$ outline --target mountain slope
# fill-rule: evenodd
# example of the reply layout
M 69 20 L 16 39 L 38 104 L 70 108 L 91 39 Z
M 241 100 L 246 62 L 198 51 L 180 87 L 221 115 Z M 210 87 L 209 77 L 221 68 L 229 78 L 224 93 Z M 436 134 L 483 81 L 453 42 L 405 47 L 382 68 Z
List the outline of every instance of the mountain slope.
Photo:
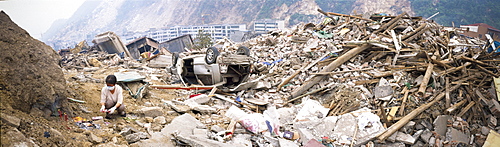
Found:
M 249 27 L 253 21 L 261 19 L 274 19 L 285 20 L 288 26 L 291 26 L 301 22 L 315 22 L 324 17 L 316 11 L 319 8 L 329 12 L 348 13 L 356 9 L 358 13 L 365 13 L 359 11 L 379 11 L 394 15 L 401 10 L 412 11 L 408 9 L 398 9 L 401 7 L 382 7 L 375 9 L 365 8 L 367 7 L 397 4 L 407 4 L 406 0 L 390 0 L 386 3 L 374 1 L 369 5 L 365 5 L 365 0 L 344 0 L 340 1 L 322 0 L 212 0 L 119 0 L 97 1 L 89 0 L 76 12 L 79 12 L 69 19 L 64 26 L 59 28 L 55 27 L 45 34 L 55 34 L 53 35 L 47 35 L 44 39 L 46 43 L 51 45 L 65 43 L 69 44 L 78 42 L 85 39 L 90 39 L 97 34 L 108 31 L 112 31 L 121 34 L 128 31 L 145 31 L 150 29 L 176 25 L 224 24 L 247 24 Z

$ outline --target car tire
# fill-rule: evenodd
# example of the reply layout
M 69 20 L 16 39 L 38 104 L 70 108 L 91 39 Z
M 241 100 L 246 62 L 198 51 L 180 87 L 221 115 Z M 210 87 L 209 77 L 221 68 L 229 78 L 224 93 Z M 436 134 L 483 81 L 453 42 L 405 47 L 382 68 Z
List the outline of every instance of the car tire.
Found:
M 250 56 L 250 51 L 247 47 L 243 46 L 240 46 L 237 50 L 237 55 L 243 55 Z
M 218 49 L 214 47 L 211 47 L 207 49 L 206 53 L 205 60 L 207 64 L 211 64 L 216 63 L 217 58 L 219 54 L 219 53 Z

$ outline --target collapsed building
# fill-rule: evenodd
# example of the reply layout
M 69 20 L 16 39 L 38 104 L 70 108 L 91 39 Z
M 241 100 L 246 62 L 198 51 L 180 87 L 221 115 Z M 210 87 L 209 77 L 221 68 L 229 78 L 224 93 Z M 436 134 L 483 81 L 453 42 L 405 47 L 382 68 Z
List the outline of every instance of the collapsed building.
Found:
M 122 134 L 130 145 L 151 146 L 167 143 L 179 145 L 202 146 L 375 146 L 383 145 L 394 146 L 435 146 L 492 145 L 498 142 L 500 127 L 497 122 L 500 112 L 498 93 L 498 72 L 497 47 L 493 42 L 460 36 L 453 28 L 445 27 L 420 17 L 413 17 L 403 13 L 397 16 L 377 14 L 365 17 L 319 11 L 326 16 L 323 22 L 317 24 L 311 23 L 297 25 L 290 29 L 276 30 L 249 40 L 238 45 L 228 40 L 220 40 L 217 47 L 221 53 L 235 53 L 240 46 L 247 46 L 253 62 L 249 77 L 237 87 L 228 92 L 220 85 L 187 85 L 183 84 L 173 85 L 174 80 L 182 79 L 183 74 L 173 74 L 169 72 L 175 61 L 170 60 L 169 66 L 154 67 L 165 71 L 166 76 L 179 77 L 163 79 L 166 85 L 150 85 L 149 88 L 187 89 L 192 91 L 179 90 L 179 97 L 174 100 L 164 100 L 155 107 L 146 106 L 135 112 L 155 119 L 162 116 L 164 111 L 172 110 L 180 115 L 167 124 L 147 133 L 136 131 Z M 135 55 L 119 56 L 120 52 L 126 53 L 130 48 L 119 51 L 114 55 L 104 54 L 84 55 L 83 67 L 76 69 L 90 71 L 92 66 L 123 66 L 128 69 L 145 65 L 133 60 L 126 59 Z M 189 45 L 165 50 L 184 52 Z M 173 51 L 171 59 L 179 58 Z M 147 61 L 160 56 L 148 56 Z M 161 50 L 163 46 L 161 42 L 157 49 Z M 152 127 L 141 123 L 144 128 Z M 141 71 L 148 68 L 135 68 Z

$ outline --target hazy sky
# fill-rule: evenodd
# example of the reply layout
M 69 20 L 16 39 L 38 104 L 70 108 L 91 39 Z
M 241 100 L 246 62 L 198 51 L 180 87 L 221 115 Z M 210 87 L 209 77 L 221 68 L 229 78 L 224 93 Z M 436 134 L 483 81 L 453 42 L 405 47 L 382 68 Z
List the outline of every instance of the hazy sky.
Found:
M 35 38 L 40 39 L 43 33 L 48 30 L 54 21 L 58 19 L 62 19 L 71 17 L 71 16 L 85 0 L 0 0 L 0 10 L 2 10 L 17 24 L 21 27 L 29 32 L 31 36 Z

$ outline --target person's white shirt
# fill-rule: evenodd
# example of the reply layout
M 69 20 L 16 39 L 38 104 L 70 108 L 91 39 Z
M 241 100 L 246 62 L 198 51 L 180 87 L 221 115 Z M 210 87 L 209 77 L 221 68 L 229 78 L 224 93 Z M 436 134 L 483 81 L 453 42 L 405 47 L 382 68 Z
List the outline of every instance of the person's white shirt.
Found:
M 123 90 L 120 85 L 115 84 L 115 89 L 114 93 L 111 93 L 111 91 L 107 89 L 107 86 L 104 86 L 101 90 L 101 98 L 100 102 L 102 103 L 106 103 L 108 101 L 116 102 L 118 105 L 118 103 L 123 105 L 123 93 L 122 95 Z

